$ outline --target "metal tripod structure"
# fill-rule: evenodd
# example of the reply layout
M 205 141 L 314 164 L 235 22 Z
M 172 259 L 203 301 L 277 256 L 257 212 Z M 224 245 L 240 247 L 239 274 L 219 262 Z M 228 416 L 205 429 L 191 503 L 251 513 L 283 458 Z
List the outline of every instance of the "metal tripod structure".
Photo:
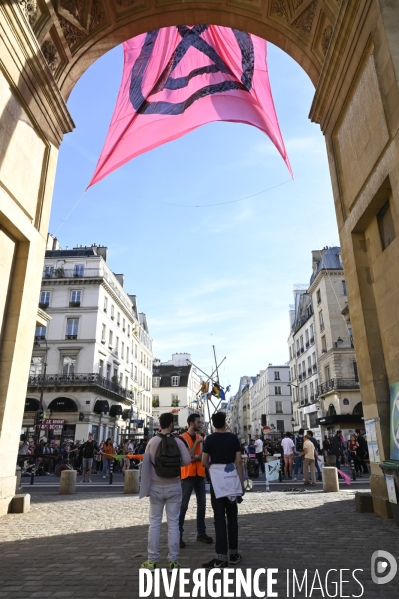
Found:
M 209 375 L 191 361 L 187 359 L 187 362 L 192 365 L 203 374 L 207 377 L 206 382 L 211 381 L 212 383 L 212 378 L 216 372 L 217 383 L 220 385 L 219 380 L 219 369 L 223 362 L 224 362 L 226 358 L 225 356 L 218 365 L 216 356 L 215 347 L 213 344 L 213 350 L 215 362 L 215 368 L 213 372 Z M 207 403 L 209 422 L 210 432 L 213 432 L 212 422 L 211 417 L 213 414 L 217 412 L 219 408 L 222 401 L 220 398 L 219 402 L 216 408 L 212 400 L 208 400 L 207 399 Z M 211 416 L 209 405 L 210 401 L 212 402 L 212 406 L 214 409 L 213 413 Z M 197 394 L 197 397 L 201 392 L 200 390 Z

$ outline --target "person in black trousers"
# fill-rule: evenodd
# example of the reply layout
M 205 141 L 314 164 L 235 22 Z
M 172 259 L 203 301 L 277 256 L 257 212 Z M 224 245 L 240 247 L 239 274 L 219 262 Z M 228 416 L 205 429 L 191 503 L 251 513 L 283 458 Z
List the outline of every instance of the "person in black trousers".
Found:
M 217 498 L 211 483 L 211 502 L 214 514 L 214 520 L 216 541 L 215 546 L 217 557 L 202 565 L 205 569 L 210 570 L 214 568 L 225 568 L 241 561 L 242 557 L 238 552 L 238 516 L 237 497 L 233 500 L 226 496 Z M 211 465 L 222 464 L 227 464 L 230 472 L 235 468 L 241 483 L 242 493 L 245 494 L 240 442 L 236 435 L 226 431 L 226 413 L 217 411 L 212 417 L 212 422 L 216 432 L 205 438 L 202 456 L 202 464 L 207 470 Z

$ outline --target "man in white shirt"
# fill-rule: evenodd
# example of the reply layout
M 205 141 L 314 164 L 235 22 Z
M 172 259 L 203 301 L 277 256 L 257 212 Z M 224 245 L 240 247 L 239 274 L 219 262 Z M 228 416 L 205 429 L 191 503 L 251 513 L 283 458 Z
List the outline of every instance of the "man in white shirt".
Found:
M 265 467 L 263 457 L 263 443 L 261 439 L 260 440 L 259 435 L 256 435 L 255 440 L 255 449 L 256 457 L 258 461 L 260 467 L 263 474 L 265 474 Z
M 288 478 L 292 478 L 292 468 L 293 464 L 294 452 L 295 445 L 291 438 L 291 433 L 287 432 L 284 439 L 280 442 L 283 449 L 284 455 L 285 473 Z

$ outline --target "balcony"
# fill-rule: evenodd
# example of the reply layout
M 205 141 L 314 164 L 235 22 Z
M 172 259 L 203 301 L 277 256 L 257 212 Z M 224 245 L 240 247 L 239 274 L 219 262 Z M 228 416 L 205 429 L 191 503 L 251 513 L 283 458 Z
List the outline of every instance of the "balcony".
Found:
M 296 356 L 299 357 L 301 352 L 300 351 L 299 349 L 296 353 Z
M 334 378 L 318 386 L 318 396 L 324 395 L 332 391 L 339 390 L 356 390 L 360 389 L 360 385 L 359 381 L 355 379 Z
M 65 339 L 68 340 L 76 340 L 78 338 L 77 334 L 75 335 L 65 335 Z
M 315 400 L 315 396 L 314 394 L 310 394 L 310 400 L 312 404 Z
M 69 303 L 69 307 L 80 307 L 81 304 L 80 301 L 74 301 L 76 302 L 70 301 Z
M 298 378 L 301 383 L 302 381 L 302 374 L 300 374 L 302 373 L 298 374 Z
M 306 343 L 306 348 L 307 350 L 310 346 L 310 344 L 308 340 Z
M 93 391 L 116 401 L 125 401 L 134 399 L 134 393 L 128 390 L 112 380 L 108 379 L 97 373 L 83 373 L 81 374 L 72 374 L 46 375 L 44 378 L 44 386 L 47 390 L 52 389 L 54 390 L 70 388 L 89 388 Z M 41 388 L 43 381 L 43 375 L 30 376 L 28 380 L 28 390 L 31 392 L 37 391 L 37 388 Z
M 308 374 L 310 375 L 312 373 L 312 369 L 310 366 L 307 370 Z
M 313 344 L 315 340 L 314 337 L 311 337 L 310 340 L 310 344 Z
M 313 364 L 312 366 L 313 372 L 317 372 L 317 364 Z
M 300 352 L 303 353 L 304 351 L 304 347 L 303 345 L 300 349 Z

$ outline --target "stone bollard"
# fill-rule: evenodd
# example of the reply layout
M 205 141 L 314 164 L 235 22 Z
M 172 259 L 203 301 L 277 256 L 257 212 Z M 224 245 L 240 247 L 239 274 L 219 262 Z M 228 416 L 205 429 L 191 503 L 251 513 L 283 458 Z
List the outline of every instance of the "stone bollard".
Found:
M 337 468 L 333 467 L 324 466 L 322 469 L 323 489 L 324 492 L 339 492 L 339 488 L 338 475 Z
M 30 507 L 30 494 L 18 494 L 14 496 L 9 505 L 9 513 L 25 513 L 29 511 Z
M 65 470 L 61 472 L 60 483 L 59 494 L 74 494 L 76 491 L 76 484 L 77 470 Z
M 21 493 L 23 493 L 23 490 L 21 486 L 21 468 L 18 464 L 16 467 L 16 487 L 15 492 L 16 494 Z
M 124 480 L 124 494 L 139 494 L 139 474 L 140 474 L 139 470 L 126 470 Z

